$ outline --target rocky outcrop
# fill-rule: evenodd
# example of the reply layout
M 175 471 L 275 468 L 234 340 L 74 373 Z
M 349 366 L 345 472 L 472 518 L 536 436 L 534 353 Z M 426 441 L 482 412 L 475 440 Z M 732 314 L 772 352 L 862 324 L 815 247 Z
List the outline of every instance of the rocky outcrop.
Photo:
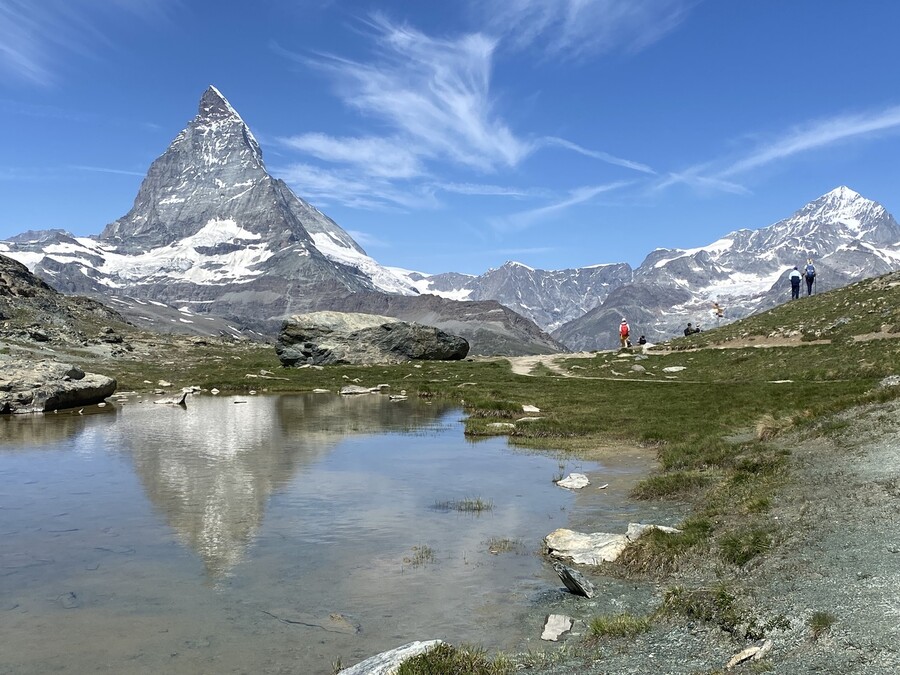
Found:
M 105 376 L 86 373 L 76 366 L 50 361 L 41 361 L 29 363 L 13 362 L 0 365 L 0 414 L 43 412 L 94 404 L 102 401 L 116 391 L 116 380 Z
M 581 533 L 562 528 L 556 530 L 545 537 L 546 550 L 551 556 L 570 559 L 576 564 L 599 565 L 604 562 L 614 562 L 629 543 L 636 541 L 644 534 L 654 528 L 669 534 L 681 533 L 679 529 L 658 525 L 630 523 L 625 534 L 603 533 Z
M 416 360 L 459 360 L 466 356 L 469 347 L 466 340 L 431 326 L 400 321 L 383 316 L 367 314 L 332 312 L 315 312 L 293 316 L 284 322 L 275 351 L 283 365 L 290 367 L 306 364 L 326 365 L 331 364 L 361 364 L 392 363 Z

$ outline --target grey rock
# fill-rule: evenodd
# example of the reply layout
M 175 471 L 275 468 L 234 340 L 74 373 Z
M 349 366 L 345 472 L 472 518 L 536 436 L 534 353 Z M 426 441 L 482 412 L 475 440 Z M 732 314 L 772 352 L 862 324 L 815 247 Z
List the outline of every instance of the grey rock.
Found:
M 460 360 L 468 354 L 468 343 L 462 338 L 448 334 L 434 327 L 399 321 L 387 317 L 367 314 L 332 312 L 316 312 L 293 316 L 283 324 L 275 351 L 284 366 L 295 366 L 305 364 L 360 364 L 393 363 L 415 360 Z
M 574 594 L 589 598 L 593 598 L 596 593 L 596 587 L 578 571 L 559 562 L 554 562 L 553 566 L 559 577 L 563 582 L 567 589 Z
M 50 361 L 10 362 L 0 364 L 0 414 L 45 412 L 99 403 L 114 393 L 116 388 L 116 380 L 105 376 L 85 373 L 77 366 Z
M 900 376 L 896 375 L 892 375 L 884 378 L 879 382 L 879 387 L 885 388 L 889 387 L 900 386 Z
M 340 671 L 341 675 L 392 675 L 403 662 L 428 651 L 445 642 L 437 639 L 428 641 L 416 641 L 371 657 L 350 667 Z

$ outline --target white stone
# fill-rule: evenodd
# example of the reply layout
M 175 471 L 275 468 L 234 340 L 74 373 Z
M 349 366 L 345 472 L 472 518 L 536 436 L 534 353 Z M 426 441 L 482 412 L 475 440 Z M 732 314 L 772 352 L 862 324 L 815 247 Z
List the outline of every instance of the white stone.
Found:
M 557 529 L 546 536 L 545 541 L 549 554 L 555 557 L 570 559 L 577 564 L 599 565 L 603 562 L 614 562 L 628 544 L 640 538 L 643 534 L 652 529 L 659 529 L 667 533 L 677 533 L 682 532 L 676 528 L 647 524 L 630 523 L 625 534 L 603 533 L 581 533 L 563 528 Z
M 556 614 L 550 614 L 547 618 L 541 637 L 542 640 L 551 641 L 557 641 L 560 635 L 571 630 L 574 621 L 568 616 Z
M 537 413 L 541 412 L 540 408 L 536 407 L 537 406 L 531 405 L 526 404 L 522 406 L 522 411 L 526 413 Z
M 580 489 L 585 487 L 591 483 L 585 474 L 577 473 L 571 473 L 566 477 L 556 482 L 558 486 L 565 488 L 572 489 Z
M 371 657 L 348 668 L 341 670 L 341 675 L 393 675 L 403 662 L 421 654 L 439 645 L 444 644 L 442 640 L 432 640 L 428 641 L 416 641 Z
M 669 366 L 664 368 L 663 367 L 663 372 L 669 373 L 673 373 L 682 371 L 686 369 L 686 367 L 684 366 Z

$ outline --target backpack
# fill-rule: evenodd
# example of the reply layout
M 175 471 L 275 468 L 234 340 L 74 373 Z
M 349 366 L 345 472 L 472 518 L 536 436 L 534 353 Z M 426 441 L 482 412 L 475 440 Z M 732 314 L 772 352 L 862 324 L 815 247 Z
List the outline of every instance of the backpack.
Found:
M 805 275 L 807 278 L 811 278 L 815 277 L 816 273 L 813 263 L 812 265 L 811 263 L 806 266 L 805 271 Z

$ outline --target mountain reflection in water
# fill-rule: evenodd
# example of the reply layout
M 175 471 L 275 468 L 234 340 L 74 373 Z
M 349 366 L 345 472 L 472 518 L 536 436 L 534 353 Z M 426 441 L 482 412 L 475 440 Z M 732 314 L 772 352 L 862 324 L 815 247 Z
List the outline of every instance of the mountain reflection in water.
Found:
M 406 431 L 412 426 L 432 423 L 447 409 L 436 405 L 417 405 L 415 415 L 409 415 L 409 406 L 398 406 L 385 396 L 371 395 L 351 399 L 326 395 L 300 395 L 292 396 L 236 398 L 231 406 L 222 405 L 222 399 L 192 398 L 185 410 L 177 407 L 149 411 L 143 436 L 121 435 L 121 449 L 129 454 L 147 495 L 177 534 L 180 541 L 201 556 L 210 577 L 221 577 L 240 561 L 263 520 L 266 504 L 272 493 L 295 477 L 304 467 L 319 459 L 349 434 L 366 434 L 387 431 Z

